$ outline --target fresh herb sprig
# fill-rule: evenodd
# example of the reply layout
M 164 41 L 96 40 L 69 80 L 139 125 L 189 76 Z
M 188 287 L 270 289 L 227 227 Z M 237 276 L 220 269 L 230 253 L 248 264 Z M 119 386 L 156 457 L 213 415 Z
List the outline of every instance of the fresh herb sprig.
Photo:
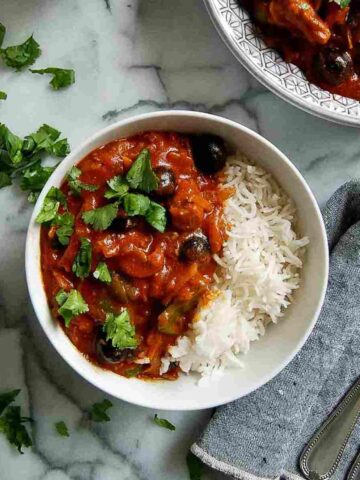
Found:
M 102 402 L 94 403 L 92 406 L 90 413 L 90 419 L 95 422 L 107 422 L 111 420 L 107 412 L 113 405 L 111 401 L 105 398 Z
M 21 416 L 21 408 L 18 406 L 12 406 L 10 405 L 15 399 L 20 392 L 19 389 L 7 392 L 0 395 L 0 432 L 5 435 L 10 444 L 15 445 L 20 454 L 24 453 L 21 448 L 26 448 L 32 446 L 32 441 L 24 424 L 28 422 L 32 422 L 32 418 Z
M 166 419 L 162 418 L 159 418 L 157 414 L 155 414 L 153 419 L 155 424 L 156 424 L 161 427 L 169 430 L 174 431 L 176 430 L 176 427 L 170 422 Z
M 6 125 L 0 123 L 0 189 L 12 184 L 14 180 L 19 180 L 20 188 L 24 191 L 28 192 L 28 197 L 29 201 L 34 202 L 51 174 L 56 167 L 42 166 L 42 161 L 45 154 L 49 154 L 57 157 L 65 157 L 70 151 L 70 147 L 66 138 L 60 139 L 61 133 L 56 129 L 46 124 L 42 125 L 37 131 L 27 136 L 23 139 L 12 133 Z
M 84 212 L 82 216 L 85 223 L 92 225 L 95 230 L 104 230 L 109 227 L 117 215 L 118 208 L 121 204 L 128 216 L 133 216 L 137 215 L 144 216 L 148 223 L 160 232 L 164 232 L 166 225 L 166 211 L 164 207 L 143 194 L 129 190 L 139 190 L 146 193 L 149 193 L 157 188 L 158 184 L 158 180 L 151 166 L 150 157 L 150 151 L 147 149 L 143 149 L 127 173 L 126 177 L 116 176 L 112 178 L 107 182 L 109 187 L 104 194 L 105 198 L 115 200 L 115 202 L 96 209 Z
M 54 424 L 54 425 L 57 432 L 60 436 L 64 437 L 68 437 L 70 436 L 67 425 L 66 425 L 64 421 L 60 421 Z
M 48 74 L 52 75 L 52 80 L 51 78 L 50 84 L 54 90 L 58 90 L 69 86 L 75 82 L 75 71 L 72 69 L 66 69 L 54 67 L 50 67 L 43 69 L 30 69 L 31 72 L 37 74 Z
M 56 296 L 56 300 L 59 306 L 58 313 L 63 317 L 66 327 L 69 327 L 72 320 L 75 316 L 88 312 L 89 308 L 87 304 L 79 291 L 73 289 L 69 292 L 65 292 L 63 289 L 59 291 Z
M 138 344 L 135 334 L 135 328 L 131 320 L 130 315 L 127 309 L 123 309 L 119 316 L 112 313 L 108 313 L 104 324 L 103 329 L 106 335 L 106 341 L 110 340 L 113 346 L 114 347 L 120 349 L 126 349 L 124 348 L 132 349 L 136 348 Z

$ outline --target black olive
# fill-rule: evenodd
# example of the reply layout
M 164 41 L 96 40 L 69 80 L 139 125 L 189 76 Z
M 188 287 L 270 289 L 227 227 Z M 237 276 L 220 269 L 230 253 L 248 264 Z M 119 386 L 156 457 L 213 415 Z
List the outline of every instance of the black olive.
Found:
M 195 232 L 186 238 L 186 239 L 181 245 L 179 251 L 179 256 L 181 260 L 200 261 L 205 261 L 209 259 L 210 249 L 210 245 L 208 240 L 206 236 L 201 232 Z
M 108 230 L 115 233 L 121 233 L 125 231 L 130 230 L 137 227 L 141 221 L 140 218 L 135 216 L 136 217 L 116 217 L 112 222 Z
M 173 172 L 169 167 L 161 166 L 154 169 L 154 171 L 159 181 L 158 187 L 154 192 L 157 196 L 164 197 L 173 195 L 175 191 L 176 183 L 175 176 Z
M 98 334 L 96 349 L 98 357 L 99 357 L 100 361 L 104 361 L 110 363 L 118 363 L 122 361 L 130 359 L 134 357 L 134 350 L 126 348 L 127 349 L 121 349 L 115 348 L 112 344 L 111 340 L 106 340 L 106 336 L 101 327 Z
M 321 80 L 333 86 L 337 86 L 349 78 L 353 72 L 353 62 L 351 56 L 347 51 L 341 52 L 327 49 L 320 52 L 315 58 L 315 70 L 320 80 Z
M 200 171 L 206 174 L 212 174 L 218 172 L 225 166 L 227 153 L 224 140 L 217 136 L 209 134 L 203 134 L 205 135 L 193 136 L 191 139 L 191 144 L 195 165 Z

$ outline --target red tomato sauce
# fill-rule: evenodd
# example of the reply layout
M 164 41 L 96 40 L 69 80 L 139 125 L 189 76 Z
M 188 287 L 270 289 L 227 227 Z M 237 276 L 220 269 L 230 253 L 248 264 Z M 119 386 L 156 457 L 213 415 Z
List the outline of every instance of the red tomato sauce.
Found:
M 72 342 L 91 362 L 126 377 L 133 368 L 139 378 L 157 378 L 162 357 L 170 346 L 187 330 L 199 301 L 204 299 L 212 282 L 216 264 L 211 254 L 221 252 L 224 235 L 224 226 L 222 220 L 223 203 L 229 193 L 220 188 L 220 175 L 203 175 L 195 166 L 187 136 L 175 133 L 149 132 L 114 141 L 95 150 L 86 156 L 77 166 L 81 171 L 80 181 L 100 187 L 95 191 L 82 190 L 77 197 L 70 191 L 67 179 L 60 188 L 66 197 L 68 211 L 75 216 L 74 231 L 67 246 L 63 248 L 54 242 L 56 227 L 41 226 L 41 262 L 44 285 L 51 310 Z M 110 202 L 104 196 L 108 180 L 117 175 L 125 175 L 144 147 L 150 150 L 152 168 L 167 167 L 174 172 L 176 186 L 174 194 L 166 198 L 156 200 L 166 208 L 168 219 L 165 233 L 160 233 L 139 217 L 132 217 L 128 228 L 120 229 L 111 225 L 106 231 L 96 231 L 84 223 L 81 214 L 85 211 L 101 207 Z M 98 354 L 98 340 L 107 312 L 119 313 L 123 308 L 127 308 L 135 327 L 138 346 L 135 350 L 128 352 L 121 361 L 111 363 Z M 79 291 L 88 305 L 89 311 L 72 319 L 68 329 L 59 313 L 55 296 L 61 289 L 68 291 L 74 288 Z M 180 258 L 179 251 L 182 243 L 195 231 L 204 233 L 209 240 L 210 248 L 209 254 L 199 261 L 190 261 Z M 80 239 L 86 237 L 92 244 L 92 262 L 90 275 L 82 280 L 72 273 L 72 265 L 79 248 Z M 170 305 L 184 305 L 188 306 L 177 319 L 170 335 L 159 330 L 160 315 Z M 99 262 L 105 262 L 112 273 L 112 283 L 108 284 L 96 280 L 92 274 Z M 172 365 L 165 378 L 174 379 L 178 376 L 178 366 Z M 119 207 L 117 220 L 126 218 L 126 213 Z

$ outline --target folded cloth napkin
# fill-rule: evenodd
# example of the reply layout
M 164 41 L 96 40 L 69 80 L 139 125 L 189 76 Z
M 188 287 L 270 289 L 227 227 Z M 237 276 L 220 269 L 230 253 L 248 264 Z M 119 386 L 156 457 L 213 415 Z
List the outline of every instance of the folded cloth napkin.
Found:
M 299 456 L 310 439 L 358 377 L 360 372 L 360 357 L 358 341 L 360 330 L 360 180 L 350 182 L 341 187 L 329 200 L 323 214 L 327 231 L 330 254 L 330 271 L 328 288 L 324 305 L 314 330 L 300 352 L 284 370 L 271 381 L 256 391 L 230 404 L 218 408 L 201 437 L 192 447 L 192 452 L 212 468 L 238 479 L 251 480 L 283 477 L 288 479 L 303 478 L 299 465 Z M 339 465 L 332 478 L 342 480 L 356 453 L 360 438 L 360 429 L 357 425 L 346 448 Z

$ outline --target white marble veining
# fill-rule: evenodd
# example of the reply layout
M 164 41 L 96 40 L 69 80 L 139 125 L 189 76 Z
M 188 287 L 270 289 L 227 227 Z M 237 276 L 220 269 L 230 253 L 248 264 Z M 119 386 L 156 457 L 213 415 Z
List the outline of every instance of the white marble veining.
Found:
M 119 119 L 142 112 L 169 108 L 207 111 L 238 121 L 261 133 L 290 157 L 307 179 L 319 202 L 323 204 L 336 187 L 345 181 L 360 174 L 360 143 L 358 130 L 331 124 L 295 109 L 267 91 L 245 72 L 223 45 L 212 25 L 200 0 L 2 0 L 0 21 L 8 28 L 5 45 L 21 43 L 31 32 L 41 45 L 43 53 L 36 63 L 37 68 L 50 66 L 71 67 L 76 70 L 76 84 L 65 91 L 55 92 L 48 87 L 49 78 L 0 67 L 0 89 L 8 92 L 8 100 L 0 104 L 0 121 L 22 136 L 46 122 L 62 130 L 74 146 L 98 129 Z M 10 388 L 21 388 L 20 403 L 35 420 L 32 432 L 34 447 L 21 456 L 0 436 L 0 480 L 184 480 L 188 478 L 185 463 L 186 452 L 209 418 L 212 412 L 164 413 L 178 427 L 175 433 L 158 428 L 150 421 L 154 412 L 113 399 L 112 422 L 93 426 L 84 423 L 84 412 L 95 401 L 105 396 L 74 373 L 52 348 L 40 329 L 29 304 L 24 275 L 24 245 L 26 230 L 32 208 L 16 186 L 0 190 L 0 391 Z M 65 418 L 72 436 L 66 440 L 55 435 L 53 423 Z M 220 476 L 207 470 L 203 480 L 220 480 Z

